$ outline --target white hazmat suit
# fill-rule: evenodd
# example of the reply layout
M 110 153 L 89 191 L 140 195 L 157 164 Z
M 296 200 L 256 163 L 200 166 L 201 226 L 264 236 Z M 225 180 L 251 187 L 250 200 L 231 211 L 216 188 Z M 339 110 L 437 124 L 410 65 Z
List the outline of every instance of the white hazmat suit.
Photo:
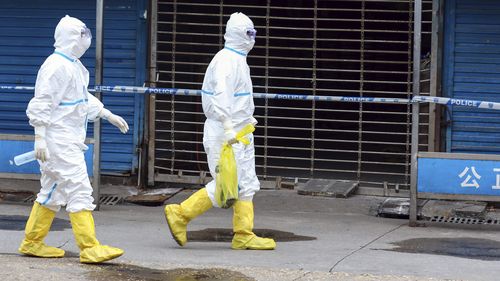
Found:
M 258 121 L 253 117 L 254 109 L 252 83 L 246 57 L 255 44 L 256 31 L 253 23 L 247 16 L 241 13 L 233 13 L 227 23 L 225 37 L 225 47 L 216 54 L 210 63 L 206 71 L 202 88 L 202 106 L 207 119 L 205 123 L 203 142 L 207 156 L 209 167 L 213 180 L 180 204 L 170 204 L 165 207 L 165 216 L 171 233 L 174 239 L 181 247 L 187 243 L 187 225 L 191 220 L 205 212 L 213 206 L 218 206 L 215 197 L 215 187 L 216 169 L 224 140 L 233 143 L 237 131 L 241 130 L 247 124 L 255 125 Z M 254 139 L 252 133 L 248 136 L 250 144 L 235 143 L 232 145 L 237 167 L 239 195 L 238 199 L 233 206 L 233 230 L 234 234 L 231 247 L 237 250 L 249 249 L 254 250 L 273 250 L 276 246 L 274 239 L 257 237 L 253 232 L 254 212 L 252 199 L 256 191 L 260 190 L 260 184 L 255 171 L 255 160 Z
M 247 55 L 253 47 L 255 42 L 255 30 L 252 21 L 242 13 L 234 13 L 227 23 L 225 37 L 225 47 L 216 54 L 210 63 L 205 74 L 202 89 L 202 102 L 203 110 L 207 118 L 205 124 L 203 142 L 206 153 L 211 174 L 214 179 L 216 175 L 215 171 L 220 155 L 222 143 L 235 137 L 235 133 L 248 124 L 256 125 L 257 121 L 253 116 L 254 111 L 253 90 L 249 67 L 246 60 Z M 251 201 L 255 193 L 261 188 L 255 172 L 255 160 L 253 135 L 249 135 L 250 145 L 244 145 L 240 143 L 233 144 L 233 149 L 237 166 L 240 200 Z M 214 206 L 218 206 L 215 199 L 215 180 L 213 180 L 205 186 Z M 254 32 L 254 36 L 247 36 L 247 32 Z
M 91 33 L 84 23 L 74 17 L 64 16 L 55 28 L 55 51 L 43 63 L 38 73 L 35 88 L 35 95 L 31 100 L 26 111 L 30 123 L 35 129 L 35 154 L 40 163 L 41 177 L 41 187 L 26 226 L 25 237 L 19 251 L 24 254 L 41 257 L 60 257 L 64 255 L 63 250 L 47 246 L 42 241 L 47 234 L 55 214 L 64 205 L 69 213 L 76 240 L 81 250 L 80 255 L 81 262 L 89 263 L 100 262 L 114 258 L 124 253 L 121 249 L 100 245 L 95 237 L 94 222 L 90 211 L 94 210 L 92 192 L 84 157 L 84 151 L 88 149 L 84 142 L 86 137 L 87 123 L 102 117 L 120 129 L 124 133 L 128 132 L 128 126 L 124 119 L 106 110 L 100 101 L 88 92 L 89 73 L 79 59 L 91 45 Z
M 30 124 L 35 128 L 35 134 L 45 140 L 48 155 L 48 159 L 41 159 L 41 190 L 36 199 L 39 203 L 50 209 L 57 211 L 65 204 L 67 212 L 75 212 L 83 210 L 92 210 L 96 207 L 93 203 L 92 188 L 89 181 L 83 152 L 89 148 L 84 144 L 86 136 L 87 122 L 95 120 L 109 112 L 98 99 L 88 92 L 89 73 L 79 59 L 90 46 L 91 38 L 84 34 L 87 30 L 84 23 L 75 18 L 65 16 L 58 24 L 55 31 L 55 52 L 47 58 L 39 70 L 35 87 L 35 95 L 28 105 L 27 112 Z M 39 150 L 35 142 L 35 150 L 37 155 L 43 154 Z M 128 127 L 122 118 L 124 129 Z

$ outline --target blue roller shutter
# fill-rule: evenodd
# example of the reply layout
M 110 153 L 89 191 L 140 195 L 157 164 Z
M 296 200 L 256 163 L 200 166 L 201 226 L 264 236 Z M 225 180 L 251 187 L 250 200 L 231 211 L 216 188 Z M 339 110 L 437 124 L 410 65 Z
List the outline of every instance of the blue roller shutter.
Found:
M 445 42 L 443 86 L 444 94 L 449 97 L 500 102 L 500 2 L 493 0 L 452 0 L 446 1 L 445 26 Z M 452 152 L 479 153 L 500 153 L 500 112 L 490 110 L 478 110 L 474 108 L 455 107 L 449 109 L 451 120 L 447 133 L 447 151 Z
M 37 71 L 47 56 L 53 52 L 53 37 L 54 29 L 61 17 L 67 14 L 82 19 L 95 35 L 95 0 L 75 1 L 41 1 L 18 0 L 16 1 L 1 1 L 0 6 L 0 65 L 0 84 L 31 86 L 35 83 Z M 144 40 L 144 20 L 139 18 L 144 4 L 144 0 L 105 0 L 104 37 L 104 85 L 142 85 L 144 80 L 144 65 L 145 57 L 144 48 L 135 47 Z M 103 122 L 101 167 L 103 173 L 124 174 L 133 173 L 137 167 L 136 146 L 140 136 L 142 100 L 139 96 L 129 95 L 103 94 L 103 102 L 111 111 L 124 117 L 130 126 L 129 134 L 123 135 L 107 122 Z M 32 98 L 33 92 L 11 92 L 1 91 L 0 96 L 0 133 L 17 134 L 32 134 L 33 130 L 29 125 L 25 113 L 27 102 Z M 90 88 L 94 86 L 95 48 L 95 40 L 81 60 L 91 73 Z M 88 135 L 93 136 L 92 127 L 90 123 Z

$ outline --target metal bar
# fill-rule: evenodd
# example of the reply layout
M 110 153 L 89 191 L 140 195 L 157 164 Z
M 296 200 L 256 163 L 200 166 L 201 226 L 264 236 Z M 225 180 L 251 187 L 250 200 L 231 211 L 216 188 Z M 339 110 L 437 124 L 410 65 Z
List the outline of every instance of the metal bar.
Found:
M 291 57 L 273 56 L 269 56 L 268 59 L 277 59 L 287 61 L 312 61 L 312 59 L 307 57 Z M 359 59 L 353 59 L 331 58 L 317 58 L 318 61 L 327 62 L 359 62 Z M 365 60 L 365 62 L 385 64 L 392 64 L 399 65 L 397 64 L 406 65 L 408 62 L 394 61 L 385 61 L 375 60 L 371 60 Z M 176 52 L 179 54 L 187 55 L 191 56 L 195 55 L 202 56 L 210 56 L 210 54 L 208 53 L 196 52 L 198 53 L 190 52 Z M 158 51 L 159 54 L 170 54 L 172 51 Z M 251 56 L 255 58 L 265 59 L 265 56 L 253 55 L 255 56 Z M 171 63 L 168 61 L 161 61 L 164 63 Z M 253 48 L 259 48 L 258 46 Z
M 171 60 L 172 64 L 171 85 L 174 89 L 176 87 L 175 82 L 176 84 L 176 61 L 177 41 L 176 43 L 177 37 L 177 24 L 176 26 L 177 18 L 177 10 L 179 3 L 178 1 L 174 1 L 173 8 L 173 19 L 174 25 L 172 25 L 172 56 Z M 171 108 L 170 133 L 171 141 L 171 146 L 173 150 L 171 154 L 171 159 L 170 163 L 171 167 L 171 172 L 173 171 L 175 164 L 175 158 L 176 154 L 175 149 L 175 132 L 176 134 L 175 127 L 175 95 L 172 95 L 170 104 Z
M 408 16 L 410 20 L 408 26 L 408 50 L 407 69 L 408 73 L 407 78 L 407 90 L 406 94 L 408 99 L 411 99 L 411 83 L 412 79 L 411 75 L 413 74 L 412 65 L 412 59 L 411 54 L 412 44 L 411 46 L 412 40 L 411 36 L 412 34 L 412 23 L 414 23 L 414 16 L 411 4 L 411 1 L 409 1 L 409 7 Z M 406 153 L 405 164 L 412 160 L 411 159 L 410 144 L 411 140 L 410 129 L 411 116 L 410 115 L 411 109 L 410 105 L 407 105 L 406 116 L 407 123 L 406 130 L 407 135 L 406 140 L 407 144 L 405 148 L 406 149 Z M 407 166 L 405 169 L 405 174 L 410 174 Z M 406 178 L 406 182 L 408 182 L 408 178 Z
M 353 73 L 358 73 L 361 71 L 358 69 L 349 69 L 321 68 L 317 68 L 317 71 L 330 72 Z M 402 71 L 380 70 L 364 70 L 365 73 L 369 73 L 392 74 L 403 74 L 405 75 L 409 73 L 406 71 Z M 307 71 L 311 71 L 311 68 L 291 67 L 285 67 L 276 66 L 272 67 L 268 67 L 271 69 L 282 70 L 292 70 Z M 177 73 L 184 74 L 191 74 L 204 75 L 204 73 L 183 71 L 185 72 L 176 71 Z M 203 65 L 199 63 L 182 62 L 177 62 L 178 64 L 193 65 Z M 265 66 L 253 66 L 253 68 L 258 69 L 265 69 Z M 173 73 L 168 70 L 164 70 L 159 73 Z M 285 79 L 289 77 L 283 76 Z M 328 79 L 324 79 L 325 81 L 329 81 Z M 307 78 L 306 76 L 301 78 Z M 425 79 L 421 82 L 426 81 Z
M 194 144 L 203 144 L 203 142 L 201 141 L 182 140 L 176 140 L 177 143 L 181 143 Z M 170 142 L 170 140 L 162 139 L 157 139 L 157 142 L 161 143 L 162 142 Z M 160 148 L 157 149 L 158 151 L 163 149 L 164 150 L 166 149 Z
M 461 153 L 452 153 L 430 152 L 419 152 L 418 155 L 419 158 L 435 158 L 454 159 L 475 160 L 481 160 L 500 161 L 500 155 L 490 154 L 483 154 Z
M 219 30 L 219 35 L 218 33 L 219 39 L 219 49 L 223 49 L 222 48 L 224 45 L 223 34 L 224 36 L 224 30 L 223 13 L 224 5 L 223 0 L 221 0 L 219 4 L 219 24 L 218 22 Z M 182 43 L 180 42 L 176 42 L 176 44 Z
M 95 69 L 95 85 L 98 86 L 102 85 L 103 79 L 103 34 L 104 4 L 104 0 L 96 0 L 96 46 L 95 50 L 96 54 Z M 92 194 L 96 206 L 95 210 L 100 210 L 100 177 L 101 145 L 101 121 L 99 119 L 94 122 L 94 138 L 95 142 L 94 144 L 93 167 L 93 190 Z M 94 96 L 101 101 L 101 92 L 97 89 Z
M 318 8 L 318 11 L 331 11 L 352 12 L 359 12 L 361 9 L 337 8 Z M 273 9 L 288 10 L 294 10 L 313 11 L 313 8 L 303 7 L 278 6 L 274 6 Z M 262 9 L 265 7 L 258 5 L 251 5 L 229 4 L 224 5 L 228 7 L 243 8 L 251 8 Z M 219 4 L 195 3 L 187 3 L 180 3 L 181 5 L 190 6 L 215 7 Z M 373 9 L 367 9 L 367 11 L 372 12 L 396 13 L 401 13 L 406 12 L 399 10 L 391 10 L 385 9 L 387 10 Z M 400 0 L 402 1 L 392 1 L 390 2 L 408 3 L 408 1 Z M 174 2 L 162 2 L 159 4 L 171 4 Z M 256 15 L 252 17 L 257 17 Z M 263 16 L 260 17 L 263 18 Z M 362 0 L 357 0 L 360 1 Z
M 439 35 L 438 36 L 439 24 L 439 0 L 437 1 L 433 1 L 432 26 L 431 39 L 431 71 L 430 75 L 431 79 L 430 84 L 430 96 L 436 96 L 436 85 L 438 80 L 436 76 L 437 72 L 436 60 L 437 56 L 438 41 Z M 429 104 L 429 116 L 428 139 L 428 151 L 435 151 L 436 127 L 436 104 Z
M 195 160 L 183 159 L 183 163 L 193 163 L 204 164 L 207 162 L 205 161 Z M 156 159 L 159 161 L 169 161 L 170 159 L 159 157 Z M 188 152 L 190 151 L 181 151 L 183 152 L 190 153 Z M 166 169 L 170 171 L 171 171 L 170 167 L 169 169 Z M 192 153 L 192 151 L 190 152 L 191 153 Z
M 147 156 L 148 162 L 147 183 L 148 187 L 154 185 L 155 146 L 155 140 L 156 136 L 155 127 L 155 120 L 156 116 L 155 112 L 156 106 L 156 97 L 154 94 L 149 96 L 148 101 L 148 114 L 146 114 L 148 120 L 147 125 L 148 130 L 147 137 L 148 135 L 147 143 L 148 141 Z M 151 47 L 149 65 L 149 87 L 156 87 L 157 78 L 157 32 L 158 10 L 158 0 L 151 0 L 151 6 L 150 41 L 150 49 Z
M 443 40 L 444 35 L 443 34 L 444 28 L 443 24 L 444 12 L 444 0 L 433 1 L 432 26 L 431 45 L 431 70 L 430 75 L 431 79 L 430 84 L 430 96 L 436 97 L 438 96 L 442 96 L 441 90 L 442 68 L 442 64 L 443 60 L 442 56 Z M 430 115 L 429 120 L 429 137 L 428 141 L 429 147 L 428 151 L 440 151 L 441 135 L 441 117 L 440 110 L 442 108 L 431 103 L 429 106 L 429 111 Z
M 8 134 L 0 134 L 0 140 L 10 140 L 27 141 L 34 141 L 34 135 L 26 135 Z
M 155 127 L 156 129 L 156 124 L 155 120 L 156 116 L 155 110 L 156 106 L 156 95 L 149 95 L 149 137 L 148 144 L 149 142 L 148 149 L 148 186 L 154 186 L 155 172 L 154 168 L 155 162 L 155 144 L 156 134 Z
M 313 30 L 313 44 L 312 48 L 313 62 L 311 73 L 312 71 L 312 95 L 316 97 L 317 80 L 318 82 L 317 75 L 317 60 L 316 62 L 317 54 L 317 37 L 318 25 L 317 21 L 318 15 L 318 1 L 316 0 L 314 2 Z M 316 107 L 316 103 L 313 99 L 311 110 L 311 129 L 310 162 L 309 171 L 311 179 L 314 175 L 315 147 L 315 132 L 316 110 L 315 112 Z
M 354 134 L 359 133 L 359 130 L 351 130 L 331 129 L 315 129 L 316 131 L 321 132 L 335 132 L 350 133 Z M 286 127 L 282 127 L 270 126 L 269 129 L 289 130 L 292 131 L 309 131 L 312 129 L 310 128 L 302 128 Z M 372 134 L 389 133 L 392 135 L 406 135 L 406 133 L 404 132 L 397 132 L 377 131 L 363 131 L 363 133 Z M 422 133 L 418 135 L 426 135 Z M 258 138 L 257 136 L 254 138 Z
M 271 0 L 266 0 L 266 14 L 265 18 L 266 22 L 265 32 L 265 63 L 264 67 L 265 73 L 264 84 L 264 88 L 265 92 L 269 92 L 269 72 L 270 68 L 269 63 L 269 53 L 270 31 L 269 27 L 270 25 L 270 10 Z M 267 162 L 268 148 L 268 138 L 269 134 L 268 130 L 269 126 L 268 124 L 269 108 L 269 100 L 266 98 L 264 102 L 264 136 L 263 134 L 264 139 L 263 152 L 264 156 L 263 161 L 263 178 L 267 180 L 267 166 L 268 160 Z
M 365 53 L 373 53 L 396 54 L 407 54 L 407 52 L 405 51 L 380 50 L 375 49 L 365 49 Z M 329 48 L 317 48 L 318 51 L 339 52 L 346 52 L 355 53 L 360 51 L 357 49 L 353 49 L 337 48 L 333 49 Z M 289 50 L 308 51 L 312 51 L 312 46 L 311 48 L 299 47 L 281 47 L 275 46 L 277 47 L 270 46 L 269 49 L 282 50 L 284 49 Z M 196 52 L 179 52 L 180 54 L 195 55 L 199 55 L 210 56 L 210 53 Z M 188 33 L 184 32 L 179 34 L 193 36 L 200 36 L 207 37 L 207 35 L 203 33 Z M 165 54 L 171 53 L 170 51 L 160 51 Z M 159 32 L 157 33 L 162 34 L 169 34 L 171 33 Z M 352 32 L 360 32 L 360 30 L 355 30 Z M 256 46 L 255 48 L 258 49 L 262 47 Z M 295 30 L 295 28 L 291 29 L 289 30 Z M 366 33 L 369 30 L 365 30 Z M 308 28 L 304 30 L 309 30 Z M 282 57 L 277 57 L 280 58 Z
M 496 202 L 500 202 L 500 196 L 474 195 L 449 194 L 426 193 L 419 193 L 419 198 L 426 199 L 450 200 L 460 200 L 475 201 Z
M 345 150 L 333 149 L 317 148 L 317 151 L 328 152 L 337 152 L 342 153 L 357 154 L 358 150 Z M 384 152 L 384 155 L 397 155 L 402 156 L 406 155 L 405 153 L 389 152 Z M 361 153 L 365 154 L 380 154 L 380 151 L 372 151 L 366 150 Z M 304 149 L 301 147 L 286 147 L 286 150 L 294 150 L 301 151 Z M 270 148 L 283 149 L 283 147 L 279 146 L 267 146 Z M 261 145 L 257 145 L 254 147 L 260 148 L 264 147 Z
M 365 37 L 365 24 L 366 6 L 365 1 L 361 1 L 361 16 L 360 23 L 361 21 L 360 34 L 360 41 L 361 41 L 359 50 L 360 54 L 360 64 L 359 93 L 360 97 L 363 97 L 364 83 L 364 67 L 365 45 L 364 41 Z M 358 148 L 357 171 L 356 178 L 359 184 L 361 178 L 362 162 L 362 155 L 361 157 L 362 146 L 363 110 L 363 103 L 359 103 L 358 123 Z
M 342 109 L 324 108 L 317 108 L 316 110 L 319 112 L 332 112 L 353 113 L 357 113 L 357 110 L 346 110 Z M 402 115 L 406 115 L 406 113 L 405 112 L 393 111 L 377 111 L 365 110 L 364 113 L 373 114 L 381 114 Z M 310 110 L 309 108 L 293 107 L 285 107 L 287 108 L 276 106 L 269 106 L 270 109 L 277 109 L 287 111 L 306 111 Z M 263 108 L 263 106 L 258 105 L 255 107 L 259 108 Z M 264 117 L 264 115 L 254 115 L 260 117 Z M 334 121 L 336 120 L 332 120 L 330 121 Z
M 0 173 L 0 178 L 5 179 L 14 179 L 33 180 L 40 180 L 40 175 L 38 174 L 27 174 L 9 173 Z
M 180 120 L 178 120 L 174 121 L 178 124 L 188 124 L 203 125 L 203 123 L 199 122 L 184 121 Z M 171 120 L 157 119 L 156 121 L 160 123 L 171 123 Z M 177 130 L 176 132 L 181 132 Z
M 419 128 L 419 103 L 414 102 L 412 106 L 412 134 L 411 151 L 412 155 L 411 159 L 410 198 L 409 225 L 413 227 L 417 225 L 417 199 L 418 195 L 417 190 L 417 171 L 418 167 L 417 163 L 417 159 L 419 140 L 418 136 Z M 422 6 L 422 0 L 415 0 L 414 19 L 415 17 L 414 32 L 413 65 L 413 97 L 420 95 L 420 67 L 421 43 L 421 28 Z

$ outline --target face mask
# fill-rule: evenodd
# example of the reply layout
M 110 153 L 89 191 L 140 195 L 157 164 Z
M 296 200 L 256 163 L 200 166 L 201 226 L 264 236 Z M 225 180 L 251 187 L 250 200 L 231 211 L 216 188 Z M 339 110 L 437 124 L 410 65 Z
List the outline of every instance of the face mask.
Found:
M 251 40 L 248 45 L 249 45 L 249 50 L 250 50 L 254 47 L 255 41 L 256 40 Z

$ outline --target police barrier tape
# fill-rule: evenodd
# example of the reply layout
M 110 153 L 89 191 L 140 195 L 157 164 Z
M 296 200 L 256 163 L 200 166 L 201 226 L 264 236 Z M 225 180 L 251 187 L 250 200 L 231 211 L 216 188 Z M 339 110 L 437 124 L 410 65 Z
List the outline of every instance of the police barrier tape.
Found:
M 411 100 L 407 99 L 389 98 L 360 97 L 340 96 L 318 96 L 294 94 L 277 94 L 255 93 L 252 95 L 256 98 L 287 100 L 331 101 L 346 102 L 390 103 L 395 104 L 407 104 L 413 102 L 422 102 L 471 107 L 486 109 L 500 110 L 500 103 L 496 102 L 438 97 L 420 96 L 414 96 Z M 136 87 L 132 86 L 96 86 L 95 89 L 89 89 L 90 93 L 98 91 L 103 92 L 142 94 L 182 95 L 185 96 L 200 96 L 203 94 L 201 90 L 166 88 Z M 24 86 L 0 85 L 0 90 L 30 91 L 34 91 L 34 87 Z

